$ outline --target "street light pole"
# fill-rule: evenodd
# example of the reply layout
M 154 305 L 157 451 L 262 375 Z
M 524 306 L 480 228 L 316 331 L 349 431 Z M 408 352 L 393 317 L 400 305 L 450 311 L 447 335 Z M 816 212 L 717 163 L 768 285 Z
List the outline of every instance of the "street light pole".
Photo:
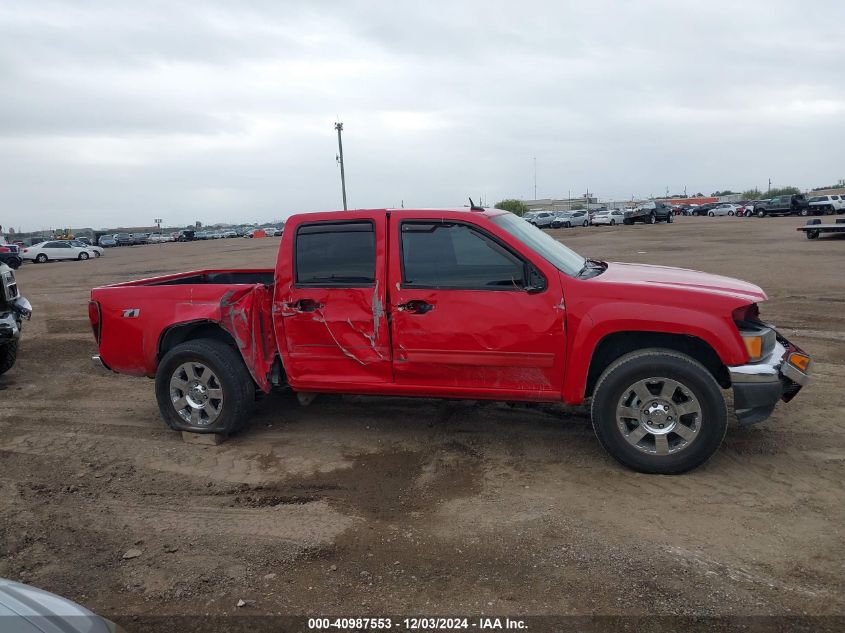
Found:
M 342 142 L 342 138 L 343 122 L 337 122 L 334 127 L 337 131 L 339 153 L 337 159 L 340 166 L 341 182 L 342 186 L 343 206 L 344 210 L 347 210 L 347 200 L 345 184 L 345 176 L 343 155 Z

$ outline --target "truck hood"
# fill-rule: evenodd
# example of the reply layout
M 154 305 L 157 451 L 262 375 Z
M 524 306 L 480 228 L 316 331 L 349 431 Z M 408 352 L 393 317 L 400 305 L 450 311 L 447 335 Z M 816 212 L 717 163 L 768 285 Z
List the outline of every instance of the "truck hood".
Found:
M 646 287 L 658 287 L 700 292 L 731 297 L 752 303 L 766 300 L 768 295 L 758 286 L 738 279 L 686 269 L 654 265 L 608 262 L 606 271 L 592 279 L 600 282 L 630 285 L 642 285 Z

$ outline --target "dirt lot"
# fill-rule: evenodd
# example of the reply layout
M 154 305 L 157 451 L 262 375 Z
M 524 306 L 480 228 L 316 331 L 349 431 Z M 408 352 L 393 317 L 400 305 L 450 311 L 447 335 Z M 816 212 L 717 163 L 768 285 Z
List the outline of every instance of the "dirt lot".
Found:
M 594 258 L 684 266 L 742 278 L 761 285 L 771 295 L 761 314 L 816 357 L 814 382 L 789 405 L 780 405 L 769 422 L 743 431 L 733 424 L 721 449 L 707 465 L 683 477 L 644 476 L 622 469 L 598 446 L 585 409 L 325 396 L 305 409 L 287 394 L 274 394 L 261 402 L 251 428 L 218 447 L 189 446 L 160 422 L 151 380 L 97 374 L 88 361 L 95 349 L 85 307 L 91 286 L 190 268 L 272 266 L 279 239 L 237 240 L 113 249 L 96 261 L 24 266 L 18 273 L 20 287 L 36 308 L 25 332 L 19 364 L 0 382 L 0 575 L 57 592 L 131 627 L 132 615 L 163 614 L 621 614 L 845 614 L 845 435 L 845 282 L 845 239 L 807 240 L 793 230 L 803 219 L 681 218 L 672 225 L 580 228 L 553 232 L 576 250 Z M 122 558 L 131 547 L 142 551 L 135 559 Z

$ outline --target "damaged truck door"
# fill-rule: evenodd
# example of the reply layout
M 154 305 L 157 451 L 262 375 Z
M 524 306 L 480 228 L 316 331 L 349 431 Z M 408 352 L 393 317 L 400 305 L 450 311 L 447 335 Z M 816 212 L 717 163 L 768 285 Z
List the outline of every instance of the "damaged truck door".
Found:
M 285 370 L 288 382 L 300 389 L 324 388 L 326 383 L 384 383 L 393 381 L 389 331 L 385 309 L 385 246 L 386 216 L 382 211 L 363 218 L 358 213 L 354 221 L 309 222 L 297 225 L 293 243 L 292 268 L 282 261 L 278 269 L 275 307 L 277 339 L 284 341 L 287 350 Z

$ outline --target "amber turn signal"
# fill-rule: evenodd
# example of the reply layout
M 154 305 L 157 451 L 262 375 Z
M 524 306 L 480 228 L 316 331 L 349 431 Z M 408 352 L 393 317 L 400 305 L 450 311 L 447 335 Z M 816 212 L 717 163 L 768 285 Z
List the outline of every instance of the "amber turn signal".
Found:
M 762 356 L 763 338 L 762 336 L 744 336 L 743 339 L 750 358 L 753 361 L 759 360 Z
M 811 361 L 810 357 L 805 354 L 799 353 L 791 353 L 787 359 L 789 363 L 801 371 L 806 373 Z

